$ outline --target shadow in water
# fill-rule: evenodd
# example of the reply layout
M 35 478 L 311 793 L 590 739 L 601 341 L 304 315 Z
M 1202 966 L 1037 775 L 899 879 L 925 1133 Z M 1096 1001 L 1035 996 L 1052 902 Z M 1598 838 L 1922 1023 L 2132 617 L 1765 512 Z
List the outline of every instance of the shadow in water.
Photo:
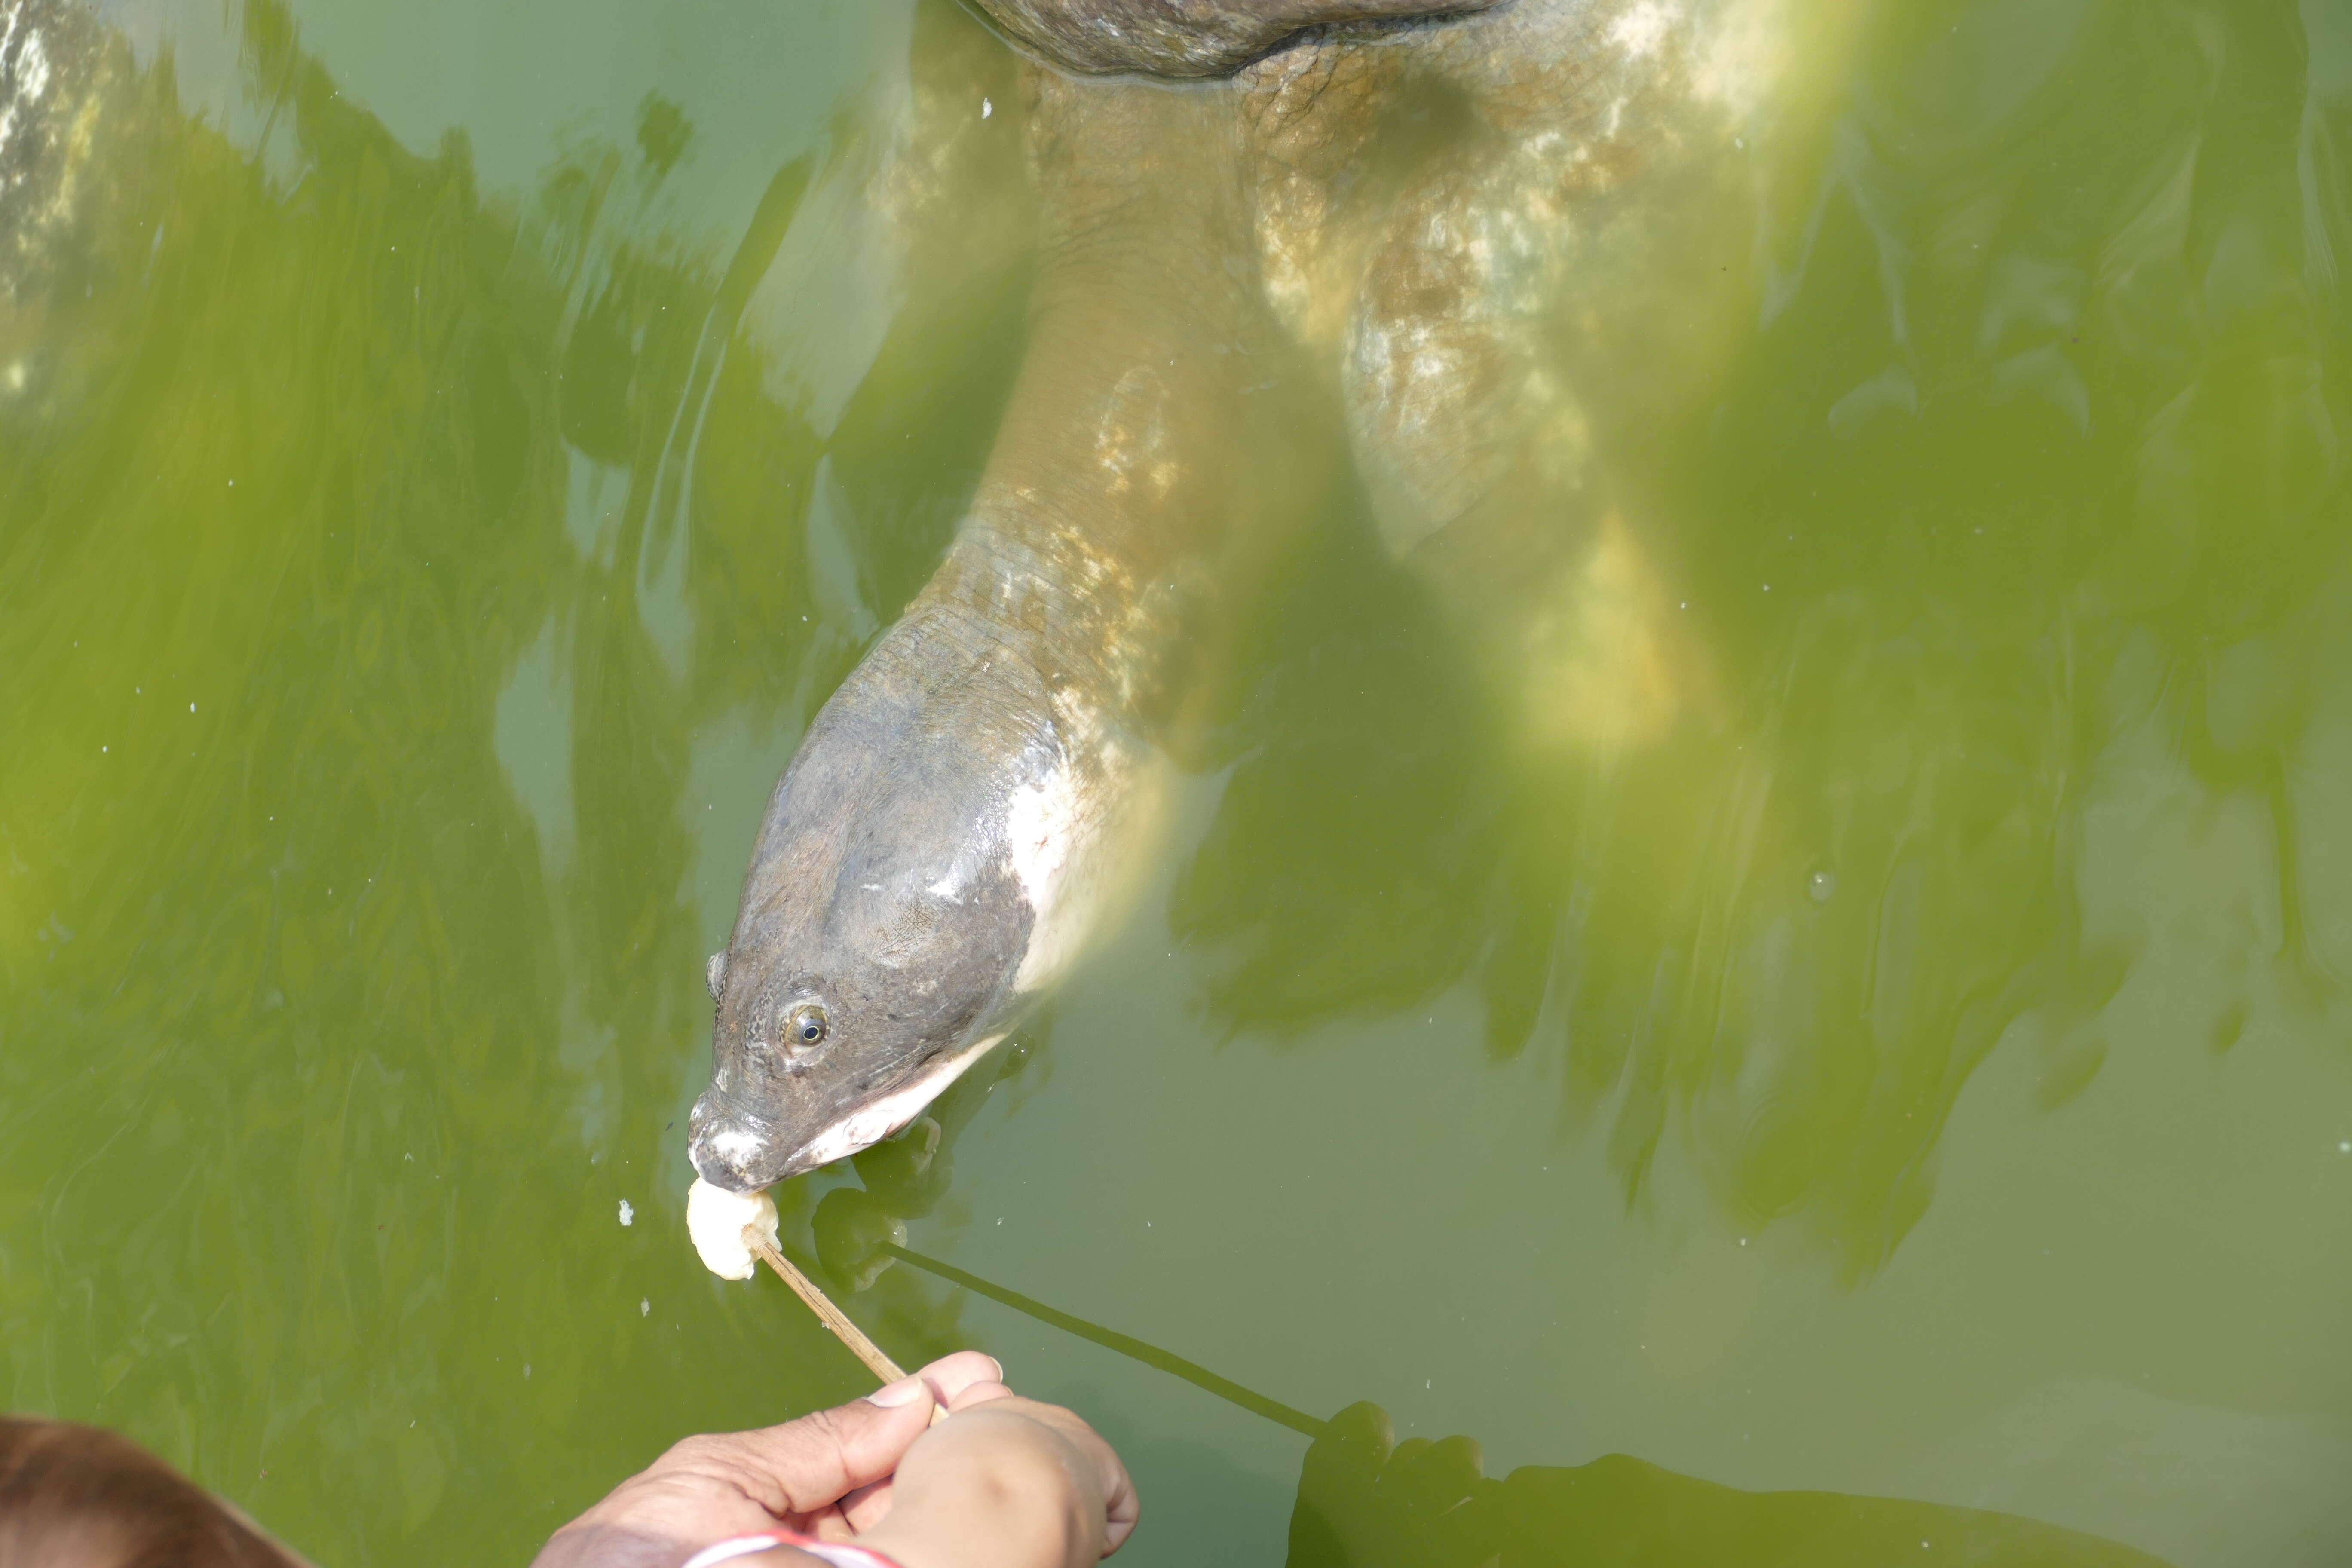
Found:
M 1478 1446 L 1467 1437 L 1395 1442 L 1390 1419 L 1378 1406 L 1359 1403 L 1340 1412 L 1307 1451 L 1289 1531 L 1287 1568 L 1536 1568 L 1539 1565 L 1603 1563 L 1628 1568 L 1877 1568 L 1895 1563 L 1990 1568 L 2161 1568 L 2157 1558 L 2097 1538 L 2008 1515 L 1911 1500 L 1817 1492 L 1747 1492 L 1685 1477 L 1620 1454 L 1570 1468 L 1525 1466 L 1498 1479 L 1484 1477 Z
M 861 1289 L 895 1260 L 1181 1380 L 1309 1439 L 1288 1529 L 1288 1568 L 1528 1568 L 1537 1565 L 1606 1563 L 1626 1568 L 1871 1568 L 1896 1561 L 1987 1568 L 2158 1568 L 2160 1560 L 2109 1541 L 2013 1515 L 1914 1500 L 1815 1491 L 1751 1492 L 1697 1479 L 1617 1453 L 1575 1467 L 1525 1466 L 1498 1479 L 1486 1477 L 1480 1445 L 1467 1436 L 1396 1440 L 1392 1420 L 1380 1406 L 1360 1401 L 1325 1422 L 1162 1349 L 906 1248 L 881 1197 L 843 1189 L 828 1194 L 816 1224 L 822 1258 L 835 1279 Z M 940 1129 L 929 1126 L 898 1142 L 892 1170 L 933 1160 L 940 1145 Z

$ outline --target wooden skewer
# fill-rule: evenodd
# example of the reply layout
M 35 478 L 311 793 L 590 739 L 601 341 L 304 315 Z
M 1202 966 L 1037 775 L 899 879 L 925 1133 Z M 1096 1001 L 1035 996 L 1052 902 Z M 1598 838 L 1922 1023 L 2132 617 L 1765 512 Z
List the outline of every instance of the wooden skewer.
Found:
M 746 1224 L 741 1233 L 744 1245 L 772 1268 L 871 1373 L 885 1385 L 901 1381 L 907 1374 L 823 1293 L 821 1289 L 779 1251 L 757 1225 Z
M 1079 1337 L 1172 1374 L 1255 1414 L 1312 1437 L 1324 1436 L 1328 1424 L 1247 1389 L 1171 1352 L 1063 1312 L 896 1244 L 883 1242 L 880 1251 Z M 747 1224 L 740 1233 L 744 1245 L 769 1266 L 885 1385 L 903 1378 L 903 1371 L 865 1335 L 807 1277 L 784 1257 L 757 1225 Z M 931 1420 L 934 1425 L 948 1416 L 946 1406 L 934 1405 Z

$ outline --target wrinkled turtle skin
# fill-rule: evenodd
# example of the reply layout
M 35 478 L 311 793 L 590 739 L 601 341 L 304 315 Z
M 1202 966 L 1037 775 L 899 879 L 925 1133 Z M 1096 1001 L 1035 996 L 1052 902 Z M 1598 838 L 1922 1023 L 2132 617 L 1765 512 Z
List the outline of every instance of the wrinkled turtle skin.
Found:
M 1424 0 L 1096 0 L 1095 4 L 1073 5 L 1062 0 L 982 0 L 982 8 L 1012 38 L 1063 68 L 1080 73 L 1122 73 L 1177 79 L 1223 77 L 1315 29 L 1371 28 L 1419 22 L 1486 9 L 1497 0 L 1464 0 L 1435 6 Z

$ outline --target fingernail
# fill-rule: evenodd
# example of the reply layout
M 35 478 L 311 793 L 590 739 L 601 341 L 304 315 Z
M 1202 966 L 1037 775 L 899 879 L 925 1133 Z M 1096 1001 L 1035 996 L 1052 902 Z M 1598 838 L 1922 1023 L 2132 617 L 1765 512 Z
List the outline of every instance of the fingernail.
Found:
M 925 1392 L 925 1385 L 921 1377 L 910 1375 L 879 1389 L 866 1397 L 868 1402 L 881 1407 L 898 1407 L 913 1402 Z
M 991 1355 L 990 1360 L 996 1369 L 996 1373 L 993 1381 L 1003 1384 L 1005 1380 L 1005 1370 L 1001 1361 Z

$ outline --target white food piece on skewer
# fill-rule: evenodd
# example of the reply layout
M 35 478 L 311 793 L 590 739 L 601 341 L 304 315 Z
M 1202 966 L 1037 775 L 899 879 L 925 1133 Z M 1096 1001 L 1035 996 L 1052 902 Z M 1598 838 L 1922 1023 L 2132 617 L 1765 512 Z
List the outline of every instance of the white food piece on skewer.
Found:
M 721 1279 L 750 1279 L 756 1272 L 756 1259 L 741 1237 L 746 1224 L 756 1225 L 773 1246 L 779 1236 L 779 1215 L 774 1201 L 764 1189 L 749 1194 L 735 1194 L 697 1178 L 690 1187 L 688 1201 L 688 1233 L 704 1265 Z

